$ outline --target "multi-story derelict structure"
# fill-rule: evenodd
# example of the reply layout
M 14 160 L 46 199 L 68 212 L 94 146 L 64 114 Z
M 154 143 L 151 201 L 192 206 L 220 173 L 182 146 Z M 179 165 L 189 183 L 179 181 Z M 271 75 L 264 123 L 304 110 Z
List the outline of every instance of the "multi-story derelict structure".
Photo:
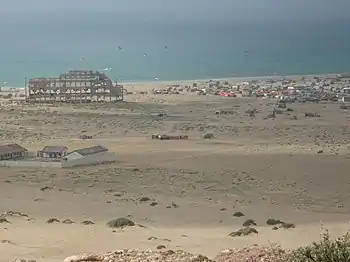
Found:
M 113 85 L 111 79 L 104 73 L 98 71 L 86 70 L 72 70 L 62 74 L 58 77 L 42 78 L 30 78 L 26 87 L 26 98 L 28 102 L 50 103 L 55 102 L 86 103 L 91 102 L 115 102 L 123 100 L 123 86 L 117 84 Z

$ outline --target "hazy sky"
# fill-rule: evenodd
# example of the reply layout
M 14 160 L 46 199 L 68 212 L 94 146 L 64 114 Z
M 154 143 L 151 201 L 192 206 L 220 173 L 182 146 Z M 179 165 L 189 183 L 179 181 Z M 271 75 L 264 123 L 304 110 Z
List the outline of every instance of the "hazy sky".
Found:
M 97 1 L 93 0 L 0 0 L 0 13 L 6 16 L 15 13 L 23 13 L 23 17 L 38 18 L 37 13 L 43 13 L 44 17 L 55 14 L 60 15 L 64 13 L 68 16 L 72 13 L 75 13 L 83 18 L 88 13 L 96 13 L 105 12 L 121 19 L 162 20 L 172 19 L 179 20 L 222 21 L 270 20 L 301 20 L 310 19 L 314 20 L 331 19 L 346 19 L 350 17 L 350 0 L 239 0 L 135 0 L 101 0 Z

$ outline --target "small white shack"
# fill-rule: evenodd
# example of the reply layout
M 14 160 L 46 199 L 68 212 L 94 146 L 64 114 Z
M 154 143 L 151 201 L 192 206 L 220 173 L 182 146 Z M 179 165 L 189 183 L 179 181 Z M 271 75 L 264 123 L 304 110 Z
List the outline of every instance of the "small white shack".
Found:
M 66 160 L 80 159 L 86 156 L 91 155 L 102 154 L 100 153 L 108 152 L 108 149 L 102 146 L 98 146 L 100 145 L 91 147 L 87 148 L 79 149 L 73 151 L 66 155 Z
M 99 145 L 91 147 L 85 148 L 75 150 L 67 154 L 64 158 L 62 163 L 62 167 L 68 167 L 88 165 L 93 165 L 106 163 L 111 162 L 115 162 L 116 160 L 115 154 L 108 151 L 108 149 L 102 146 Z

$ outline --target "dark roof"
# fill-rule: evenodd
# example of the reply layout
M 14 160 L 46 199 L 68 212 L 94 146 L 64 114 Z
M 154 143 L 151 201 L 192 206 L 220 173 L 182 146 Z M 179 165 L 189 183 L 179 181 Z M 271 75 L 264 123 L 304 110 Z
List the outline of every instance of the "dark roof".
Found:
M 2 155 L 11 153 L 15 153 L 28 151 L 28 150 L 17 144 L 8 144 L 6 145 L 0 145 L 0 155 Z
M 94 146 L 92 147 L 86 148 L 75 150 L 72 152 L 76 152 L 83 156 L 88 155 L 104 152 L 108 151 L 108 149 L 102 146 Z
M 41 151 L 41 152 L 50 153 L 61 153 L 63 151 L 68 149 L 67 147 L 63 146 L 45 146 Z

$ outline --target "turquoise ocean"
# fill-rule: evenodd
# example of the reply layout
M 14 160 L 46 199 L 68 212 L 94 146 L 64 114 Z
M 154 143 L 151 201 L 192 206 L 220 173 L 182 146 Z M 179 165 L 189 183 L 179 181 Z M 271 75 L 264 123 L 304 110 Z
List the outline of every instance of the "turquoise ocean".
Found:
M 126 82 L 152 81 L 157 76 L 161 81 L 221 78 L 237 76 L 248 76 L 283 75 L 337 73 L 350 71 L 350 22 L 331 20 L 319 22 L 307 21 L 277 23 L 273 22 L 219 23 L 173 22 L 160 23 L 152 22 L 123 22 L 115 20 L 111 17 L 105 19 L 95 16 L 83 19 L 60 19 L 28 21 L 0 21 L 0 82 L 7 82 L 8 86 L 17 87 L 24 86 L 26 77 L 43 77 L 54 76 L 71 69 L 96 69 L 113 68 L 107 74 L 114 80 Z

